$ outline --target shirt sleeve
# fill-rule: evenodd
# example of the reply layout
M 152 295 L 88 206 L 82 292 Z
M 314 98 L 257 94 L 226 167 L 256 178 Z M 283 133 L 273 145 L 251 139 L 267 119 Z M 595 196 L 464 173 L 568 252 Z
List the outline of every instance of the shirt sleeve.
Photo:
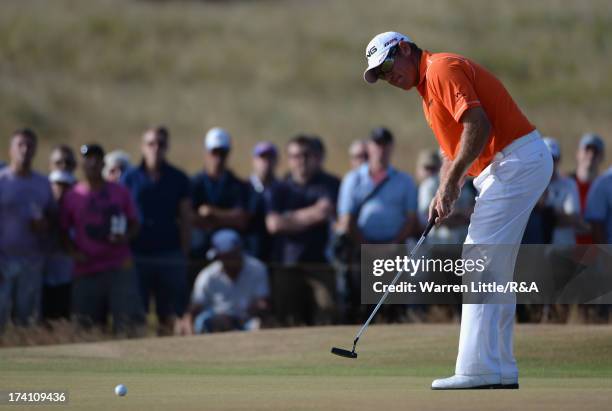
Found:
M 354 213 L 356 206 L 356 202 L 354 194 L 356 180 L 355 173 L 352 172 L 346 175 L 342 181 L 340 187 L 338 199 L 337 204 L 337 210 L 338 216 L 341 216 Z
M 190 198 L 191 194 L 191 184 L 189 178 L 184 173 L 180 172 L 179 173 L 179 179 L 178 195 L 180 199 L 189 198 Z
M 209 276 L 207 267 L 200 272 L 197 277 L 194 284 L 192 293 L 191 298 L 191 304 L 196 305 L 200 305 L 205 306 L 207 303 L 206 293 L 208 286 L 208 282 Z
M 434 95 L 438 97 L 443 105 L 457 122 L 460 122 L 461 117 L 467 109 L 482 105 L 473 87 L 473 69 L 469 64 L 458 59 L 442 59 L 433 63 L 430 67 L 427 74 L 429 79 L 429 83 Z
M 190 183 L 190 187 L 192 203 L 193 208 L 196 209 L 203 204 L 206 203 L 206 199 L 204 187 L 202 180 L 198 174 L 191 179 Z
M 609 203 L 612 203 L 612 197 L 607 189 L 606 183 L 606 179 L 600 176 L 593 184 L 593 185 L 589 191 L 587 198 L 585 214 L 585 219 L 591 221 L 602 221 L 606 220 L 609 209 Z

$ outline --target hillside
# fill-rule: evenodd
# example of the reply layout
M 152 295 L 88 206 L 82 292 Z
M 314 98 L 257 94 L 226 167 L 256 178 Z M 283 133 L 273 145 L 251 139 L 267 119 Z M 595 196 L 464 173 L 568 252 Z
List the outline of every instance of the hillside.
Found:
M 147 126 L 159 123 L 168 125 L 174 137 L 172 158 L 193 173 L 201 164 L 201 138 L 208 127 L 222 124 L 235 136 L 237 149 L 231 162 L 243 176 L 249 169 L 248 150 L 256 139 L 269 139 L 281 143 L 300 131 L 323 135 L 329 147 L 329 169 L 342 174 L 347 168 L 346 146 L 353 138 L 365 136 L 371 127 L 382 124 L 389 126 L 398 136 L 397 165 L 412 172 L 417 149 L 434 145 L 434 140 L 422 116 L 418 96 L 383 86 L 371 87 L 362 82 L 365 45 L 374 34 L 391 28 L 408 33 L 421 46 L 432 51 L 455 51 L 473 58 L 499 75 L 533 122 L 545 133 L 560 138 L 566 151 L 566 170 L 573 166 L 573 150 L 579 134 L 587 130 L 599 132 L 612 142 L 612 8 L 607 0 L 572 2 L 558 0 L 499 2 L 480 0 L 391 0 L 375 4 L 367 0 L 303 1 L 178 1 L 108 0 L 89 1 L 67 0 L 4 0 L 0 8 L 0 147 L 5 147 L 9 132 L 25 124 L 35 127 L 44 139 L 36 166 L 46 168 L 47 147 L 60 142 L 79 143 L 98 140 L 108 149 L 123 147 L 137 157 L 140 132 Z M 0 149 L 0 159 L 6 159 L 6 149 Z

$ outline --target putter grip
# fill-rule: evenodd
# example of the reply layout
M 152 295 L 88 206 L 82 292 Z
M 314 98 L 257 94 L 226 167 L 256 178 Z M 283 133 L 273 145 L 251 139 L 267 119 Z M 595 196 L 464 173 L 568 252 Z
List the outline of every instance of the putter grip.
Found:
M 438 215 L 436 210 L 434 209 L 431 217 L 423 233 L 423 237 L 426 237 L 429 233 L 435 224 L 435 221 Z

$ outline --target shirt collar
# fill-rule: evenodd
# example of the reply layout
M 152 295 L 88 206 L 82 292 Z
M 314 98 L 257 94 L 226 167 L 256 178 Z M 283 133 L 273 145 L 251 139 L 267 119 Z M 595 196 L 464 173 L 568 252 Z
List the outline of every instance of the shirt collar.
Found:
M 426 76 L 427 69 L 431 62 L 431 58 L 432 54 L 427 50 L 423 50 L 421 56 L 419 67 L 419 82 L 417 86 L 418 91 L 423 95 Z

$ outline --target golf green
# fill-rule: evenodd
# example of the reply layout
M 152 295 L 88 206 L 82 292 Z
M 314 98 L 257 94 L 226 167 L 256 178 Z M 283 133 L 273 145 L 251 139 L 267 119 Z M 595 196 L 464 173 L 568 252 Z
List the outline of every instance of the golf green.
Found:
M 344 410 L 367 409 L 389 410 L 436 409 L 602 409 L 609 408 L 612 395 L 612 326 L 538 325 L 519 325 L 516 329 L 516 353 L 521 373 L 520 390 L 431 391 L 429 387 L 432 379 L 453 374 L 459 326 L 455 324 L 433 325 L 373 325 L 362 338 L 358 347 L 359 359 L 347 359 L 330 354 L 331 346 L 350 347 L 356 327 L 324 327 L 270 330 L 251 333 L 231 333 L 203 336 L 112 341 L 96 343 L 0 349 L 0 391 L 69 390 L 69 409 L 219 410 L 224 409 L 298 410 L 315 409 Z M 125 397 L 116 397 L 113 390 L 117 384 L 125 384 L 129 391 Z

